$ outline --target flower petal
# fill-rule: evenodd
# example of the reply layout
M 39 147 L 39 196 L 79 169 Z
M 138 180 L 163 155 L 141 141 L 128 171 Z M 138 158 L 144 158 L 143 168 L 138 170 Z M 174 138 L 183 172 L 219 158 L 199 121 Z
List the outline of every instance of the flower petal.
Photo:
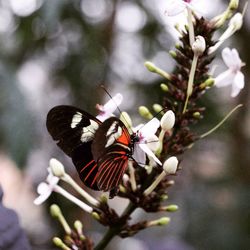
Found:
M 225 71 L 217 76 L 214 80 L 215 80 L 214 85 L 216 85 L 218 87 L 222 87 L 227 86 L 231 84 L 232 84 L 233 80 L 235 76 L 235 74 L 229 69 Z
M 222 57 L 224 62 L 227 66 L 229 68 L 233 70 L 238 69 L 238 71 L 241 67 L 242 62 L 240 58 L 237 50 L 235 49 L 230 50 L 228 47 L 226 48 L 224 48 L 222 52 Z
M 41 195 L 45 193 L 51 192 L 49 191 L 51 190 L 48 184 L 44 182 L 42 182 L 38 185 L 37 189 L 37 193 Z
M 160 161 L 155 155 L 149 148 L 146 144 L 139 144 L 139 146 L 148 156 L 152 157 L 155 161 L 156 162 L 160 165 L 162 165 L 162 163 Z
M 50 195 L 51 195 L 52 191 L 52 190 L 47 183 L 42 182 L 42 183 L 39 184 L 37 188 L 37 191 L 40 195 L 34 200 L 34 204 L 36 205 L 40 205 L 42 203 L 46 200 L 47 200 Z
M 103 106 L 103 111 L 111 114 L 114 112 L 121 103 L 123 99 L 123 96 L 119 93 L 117 94 L 105 104 Z
M 168 1 L 168 4 L 165 11 L 165 14 L 169 16 L 174 16 L 179 14 L 185 10 L 186 6 L 187 5 L 183 2 L 185 1 L 179 0 L 172 0 Z
M 146 142 L 149 149 L 153 151 L 154 153 L 159 147 L 159 139 L 156 135 L 152 135 L 148 137 Z
M 232 86 L 232 90 L 231 95 L 232 97 L 236 97 L 239 93 L 241 89 L 243 89 L 245 84 L 244 81 L 244 77 L 243 73 L 239 71 L 236 75 L 233 82 Z
M 141 144 L 135 144 L 134 149 L 133 156 L 134 160 L 141 166 L 144 167 L 146 163 L 146 155 L 144 151 L 138 146 Z
M 156 118 L 153 118 L 142 127 L 139 132 L 141 133 L 144 138 L 148 138 L 147 137 L 155 134 L 160 125 L 160 121 Z

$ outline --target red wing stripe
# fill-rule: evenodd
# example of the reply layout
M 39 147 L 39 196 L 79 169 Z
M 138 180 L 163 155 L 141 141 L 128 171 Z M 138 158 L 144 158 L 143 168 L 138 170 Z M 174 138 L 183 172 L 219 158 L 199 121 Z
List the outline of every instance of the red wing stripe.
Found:
M 87 164 L 81 169 L 80 173 L 83 171 L 90 165 L 94 162 L 96 161 L 93 160 L 91 161 Z
M 94 164 L 94 165 L 91 169 L 88 174 L 85 178 L 84 181 L 86 181 L 93 171 L 97 166 L 97 164 Z
M 109 154 L 109 155 L 105 160 L 100 163 L 98 174 L 97 181 L 99 184 L 100 189 L 106 191 L 118 185 L 127 167 L 127 163 L 128 157 L 125 153 L 118 153 L 121 155 L 113 158 L 112 156 L 115 154 L 111 154 L 114 152 Z M 117 152 L 115 153 L 117 156 Z

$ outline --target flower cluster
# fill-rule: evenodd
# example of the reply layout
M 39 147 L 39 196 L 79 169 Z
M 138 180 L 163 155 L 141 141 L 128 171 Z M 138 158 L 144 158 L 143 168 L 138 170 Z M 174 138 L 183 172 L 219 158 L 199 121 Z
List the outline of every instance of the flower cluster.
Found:
M 145 66 L 149 71 L 159 75 L 162 79 L 163 83 L 159 86 L 164 96 L 161 104 L 154 104 L 151 110 L 144 106 L 139 107 L 139 113 L 146 123 L 134 126 L 130 117 L 125 111 L 121 113 L 120 118 L 132 133 L 136 134 L 138 138 L 134 145 L 132 159 L 129 160 L 127 169 L 119 186 L 118 196 L 130 200 L 129 204 L 121 215 L 109 206 L 107 197 L 104 193 L 98 198 L 94 198 L 81 187 L 65 172 L 62 164 L 53 158 L 50 162 L 49 173 L 46 182 L 41 183 L 38 187 L 39 197 L 35 200 L 35 204 L 40 204 L 46 200 L 53 191 L 59 193 L 81 208 L 101 224 L 109 228 L 101 241 L 94 246 L 93 242 L 83 234 L 82 225 L 79 221 L 75 222 L 73 231 L 68 225 L 59 208 L 55 204 L 51 208 L 52 215 L 60 221 L 65 230 L 66 236 L 64 240 L 55 237 L 54 244 L 63 249 L 104 249 L 111 239 L 116 235 L 123 237 L 129 237 L 144 229 L 154 226 L 167 225 L 170 220 L 169 216 L 151 221 L 146 220 L 131 224 L 130 216 L 138 207 L 147 212 L 175 212 L 179 206 L 167 203 L 168 189 L 175 183 L 171 178 L 179 172 L 179 163 L 178 158 L 198 140 L 204 138 L 220 126 L 240 105 L 233 109 L 225 118 L 209 131 L 200 136 L 191 130 L 191 125 L 200 121 L 204 116 L 205 109 L 198 100 L 213 86 L 222 87 L 232 85 L 231 97 L 236 97 L 244 86 L 244 76 L 241 71 L 243 64 L 236 49 L 224 48 L 222 52 L 222 57 L 228 69 L 215 77 L 210 74 L 211 64 L 220 46 L 242 26 L 243 15 L 239 13 L 234 14 L 238 6 L 238 1 L 231 0 L 227 9 L 220 15 L 209 21 L 196 15 L 195 1 L 174 0 L 169 2 L 165 17 L 187 12 L 187 25 L 184 30 L 180 31 L 180 44 L 176 45 L 176 50 L 169 53 L 176 62 L 176 67 L 171 74 L 159 68 L 151 62 L 145 62 Z M 117 94 L 104 105 L 96 105 L 99 112 L 97 117 L 100 121 L 104 121 L 111 116 L 122 102 L 123 98 L 121 94 Z M 70 185 L 78 192 L 82 199 L 77 198 L 58 185 L 60 179 Z M 228 27 L 216 42 L 213 37 L 215 32 L 228 23 Z

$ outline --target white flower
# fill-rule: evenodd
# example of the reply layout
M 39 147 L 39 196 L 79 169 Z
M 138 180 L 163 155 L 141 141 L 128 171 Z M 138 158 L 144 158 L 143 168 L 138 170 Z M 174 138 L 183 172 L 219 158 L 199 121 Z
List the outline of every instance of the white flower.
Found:
M 113 98 L 109 100 L 106 104 L 102 105 L 97 104 L 96 106 L 100 113 L 95 117 L 98 119 L 103 122 L 104 121 L 108 118 L 114 115 L 113 114 L 113 113 L 121 103 L 123 99 L 123 96 L 119 93 L 113 97 Z
M 241 73 L 241 68 L 244 64 L 242 62 L 236 49 L 234 49 L 230 50 L 229 48 L 225 48 L 222 52 L 222 57 L 225 64 L 226 64 L 228 68 L 229 69 L 224 72 L 218 75 L 215 79 L 215 85 L 218 87 L 222 87 L 227 86 L 231 84 L 232 86 L 231 97 L 235 97 L 239 94 L 240 90 L 244 88 L 244 76 L 242 72 Z
M 49 173 L 46 179 L 47 182 L 42 182 L 38 185 L 37 190 L 37 191 L 39 195 L 34 201 L 35 206 L 36 205 L 39 205 L 43 203 L 43 202 L 47 200 L 53 191 L 58 193 L 65 197 L 66 198 L 80 207 L 85 211 L 89 213 L 91 213 L 93 212 L 93 208 L 83 202 L 62 188 L 58 185 L 59 179 L 58 177 L 54 176 L 51 170 L 51 168 L 47 168 Z
M 48 199 L 48 198 L 54 190 L 54 189 L 57 185 L 59 181 L 59 178 L 53 175 L 50 168 L 48 168 L 48 171 L 49 173 L 46 180 L 47 180 L 47 184 L 46 182 L 42 182 L 38 185 L 37 190 L 37 191 L 39 195 L 34 201 L 34 204 L 39 205 L 41 204 Z
M 133 127 L 133 131 L 137 134 L 139 138 L 139 142 L 136 142 L 134 146 L 134 152 L 133 156 L 136 161 L 137 161 L 139 165 L 145 165 L 146 161 L 146 154 L 150 157 L 154 159 L 159 165 L 163 165 L 162 164 L 153 152 L 156 151 L 159 145 L 159 140 L 157 136 L 155 134 L 160 125 L 160 121 L 156 118 L 154 118 L 145 124 L 141 124 L 134 128 Z
M 167 9 L 166 7 L 165 14 L 167 14 L 169 16 L 174 16 L 179 14 L 184 11 L 187 7 L 191 9 L 194 9 L 194 4 L 195 0 L 169 0 L 167 4 Z

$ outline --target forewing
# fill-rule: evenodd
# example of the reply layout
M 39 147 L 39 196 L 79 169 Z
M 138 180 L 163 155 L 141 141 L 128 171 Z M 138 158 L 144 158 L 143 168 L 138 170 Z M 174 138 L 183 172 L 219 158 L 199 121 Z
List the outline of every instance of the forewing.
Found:
M 130 141 L 131 143 L 130 135 L 127 128 L 125 126 L 119 119 L 115 117 L 111 117 L 103 122 L 99 127 L 95 134 L 94 139 L 92 145 L 92 151 L 94 159 L 94 160 L 98 162 L 100 158 L 104 155 L 108 154 L 110 151 L 110 147 L 112 147 L 116 145 L 116 144 L 123 145 L 126 150 L 129 151 Z
M 128 165 L 128 153 L 124 149 L 122 146 L 115 145 L 110 148 L 108 152 L 99 159 L 98 164 L 97 184 L 99 189 L 104 191 L 108 191 L 114 189 L 116 189 L 120 183 Z
M 90 188 L 95 190 L 99 190 L 98 186 L 97 185 L 97 176 L 98 170 L 97 163 L 94 161 L 93 156 L 91 151 L 91 147 L 92 141 L 85 143 L 76 148 L 72 153 L 72 160 L 74 164 L 75 165 L 80 178 L 85 185 Z
M 51 109 L 48 114 L 46 124 L 48 130 L 54 140 L 57 141 L 57 145 L 68 155 L 71 156 L 74 149 L 75 149 L 81 145 L 93 140 L 95 132 L 98 128 L 101 122 L 93 116 L 82 110 L 72 106 L 60 105 L 62 106 L 57 106 Z M 91 147 L 91 145 L 88 146 Z

